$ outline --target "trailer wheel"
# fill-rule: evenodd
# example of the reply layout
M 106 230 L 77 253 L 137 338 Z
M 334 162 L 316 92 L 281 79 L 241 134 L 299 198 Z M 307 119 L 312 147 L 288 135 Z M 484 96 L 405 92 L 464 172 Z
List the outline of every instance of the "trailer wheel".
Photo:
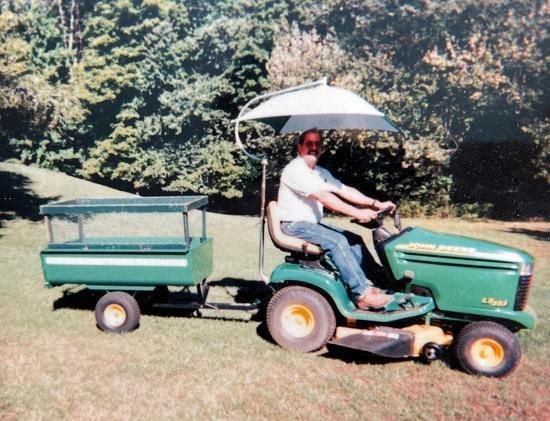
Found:
M 492 377 L 504 377 L 512 373 L 518 365 L 521 358 L 521 351 L 519 342 L 516 336 L 506 328 L 498 323 L 486 321 L 480 322 L 473 322 L 464 327 L 458 336 L 455 350 L 457 358 L 462 368 L 468 373 L 482 375 Z
M 120 333 L 128 332 L 133 330 L 138 326 L 140 317 L 140 309 L 136 299 L 125 292 L 118 291 L 114 292 L 109 292 L 99 299 L 95 308 L 95 315 L 97 324 L 101 330 L 109 332 Z
M 333 335 L 336 325 L 335 315 L 330 305 L 322 295 L 311 289 L 299 286 L 291 286 L 282 289 L 273 296 L 267 307 L 267 324 L 269 332 L 277 344 L 284 348 L 304 352 L 310 352 L 315 351 L 323 347 Z

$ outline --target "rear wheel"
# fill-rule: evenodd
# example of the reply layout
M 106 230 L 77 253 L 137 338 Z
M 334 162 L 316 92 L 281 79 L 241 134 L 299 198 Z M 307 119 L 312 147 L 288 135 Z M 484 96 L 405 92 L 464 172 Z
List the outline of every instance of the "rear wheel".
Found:
M 297 350 L 303 352 L 310 352 L 315 351 L 323 347 L 333 335 L 336 325 L 335 315 L 330 305 L 322 295 L 311 289 L 299 286 L 292 286 L 284 288 L 274 295 L 267 306 L 267 324 L 269 332 L 277 344 L 286 349 Z
M 136 300 L 127 293 L 119 291 L 107 293 L 99 299 L 95 308 L 95 315 L 98 326 L 104 331 L 119 333 L 129 332 L 138 326 L 140 317 L 140 309 Z
M 458 337 L 455 350 L 457 358 L 462 368 L 467 372 L 471 374 L 476 374 L 493 377 L 503 377 L 512 373 L 518 365 L 521 358 L 521 351 L 519 342 L 516 336 L 505 327 L 496 322 L 474 322 L 469 324 L 463 328 Z

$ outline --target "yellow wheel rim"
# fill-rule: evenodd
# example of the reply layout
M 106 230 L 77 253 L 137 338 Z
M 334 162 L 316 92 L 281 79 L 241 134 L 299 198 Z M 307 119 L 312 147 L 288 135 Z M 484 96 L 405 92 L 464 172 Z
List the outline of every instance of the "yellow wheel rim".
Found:
M 472 346 L 472 355 L 475 362 L 479 365 L 485 367 L 497 367 L 504 359 L 505 351 L 501 344 L 495 340 L 490 338 L 482 338 L 475 341 Z
M 315 317 L 309 308 L 305 306 L 297 304 L 293 304 L 284 309 L 281 316 L 282 326 L 285 331 L 292 336 L 298 338 L 302 338 L 311 334 L 315 326 Z
M 126 312 L 122 306 L 118 304 L 109 304 L 105 309 L 103 313 L 104 320 L 108 326 L 113 327 L 118 327 L 124 324 L 127 318 Z

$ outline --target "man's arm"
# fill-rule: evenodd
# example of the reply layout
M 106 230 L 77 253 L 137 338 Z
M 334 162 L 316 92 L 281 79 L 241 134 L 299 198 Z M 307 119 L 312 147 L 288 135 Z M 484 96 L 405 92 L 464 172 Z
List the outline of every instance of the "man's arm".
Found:
M 369 197 L 365 195 L 355 188 L 346 185 L 342 185 L 342 187 L 335 193 L 347 201 L 352 203 L 356 205 L 367 206 L 379 210 L 385 209 L 389 207 L 396 208 L 396 206 L 393 202 L 389 201 L 381 202 L 373 198 Z
M 344 201 L 336 194 L 329 191 L 318 191 L 310 196 L 320 201 L 325 207 L 335 212 L 364 221 L 369 221 L 377 217 L 376 212 L 370 209 L 364 209 L 358 208 Z

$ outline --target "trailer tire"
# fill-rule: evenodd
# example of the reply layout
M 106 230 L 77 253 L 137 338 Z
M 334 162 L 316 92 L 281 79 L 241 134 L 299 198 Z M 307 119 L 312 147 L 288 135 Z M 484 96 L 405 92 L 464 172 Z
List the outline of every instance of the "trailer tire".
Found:
M 100 329 L 104 331 L 116 333 L 125 333 L 133 330 L 139 325 L 140 315 L 140 308 L 135 298 L 125 292 L 119 291 L 115 291 L 106 294 L 98 300 L 95 309 L 95 315 L 97 324 Z
M 464 327 L 459 334 L 455 348 L 456 357 L 460 365 L 467 373 L 492 377 L 504 377 L 512 373 L 517 367 L 521 358 L 521 350 L 519 342 L 516 336 L 509 330 L 505 327 L 497 323 L 488 321 L 472 322 Z
M 298 286 L 290 286 L 280 290 L 272 297 L 267 307 L 266 319 L 269 332 L 275 342 L 285 349 L 296 350 L 306 353 L 319 350 L 330 340 L 334 333 L 336 326 L 336 320 L 333 309 L 325 298 L 317 292 L 309 288 Z

